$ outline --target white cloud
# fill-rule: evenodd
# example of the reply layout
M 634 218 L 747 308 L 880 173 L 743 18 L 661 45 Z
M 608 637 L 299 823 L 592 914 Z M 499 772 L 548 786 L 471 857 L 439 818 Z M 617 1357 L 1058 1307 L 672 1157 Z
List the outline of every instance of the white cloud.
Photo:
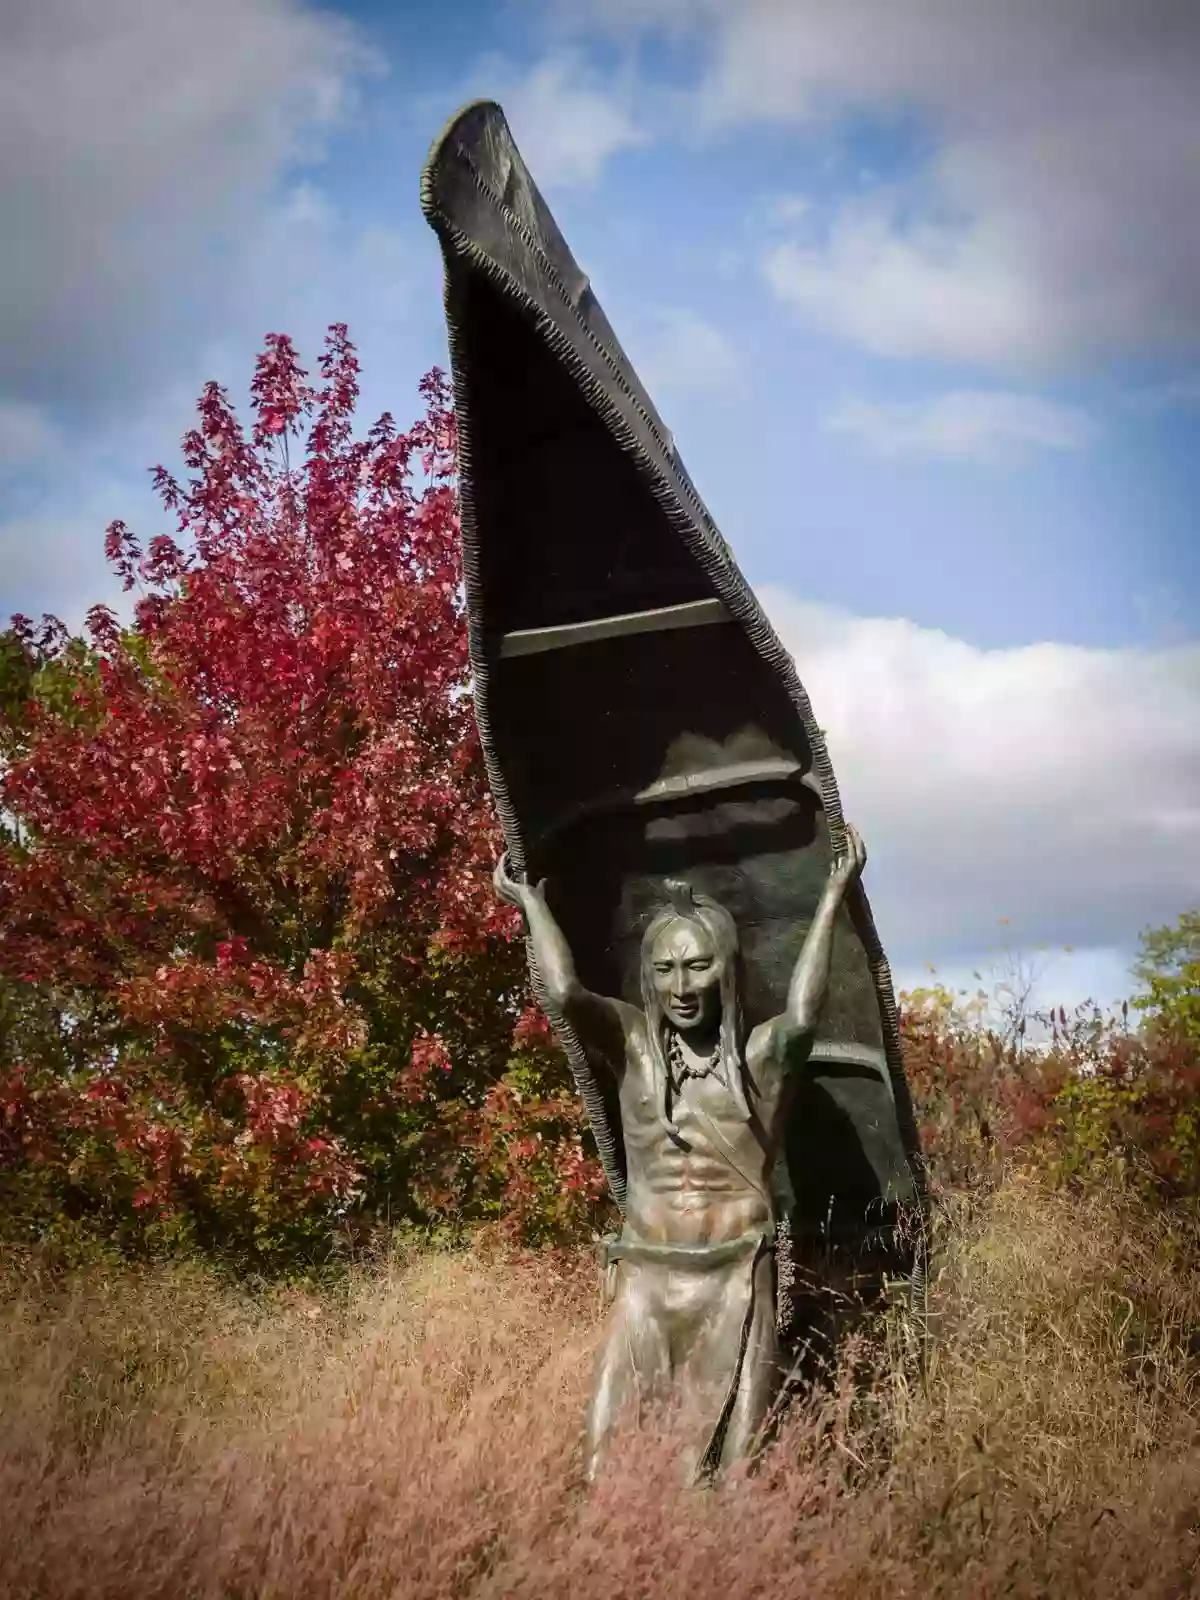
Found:
M 1200 343 L 1200 211 L 1194 199 L 1200 160 L 1200 10 L 1191 0 L 1015 0 L 738 0 L 593 0 L 586 25 L 624 33 L 661 28 L 702 53 L 690 103 L 694 124 L 713 132 L 765 121 L 821 129 L 856 112 L 898 117 L 927 136 L 928 159 L 898 193 L 853 197 L 833 206 L 823 232 L 806 218 L 804 235 L 768 256 L 769 281 L 805 317 L 882 353 L 952 359 L 1012 369 Z
M 810 215 L 812 202 L 806 197 L 798 194 L 785 194 L 775 197 L 768 205 L 768 216 L 775 225 L 785 225 L 796 224 Z
M 240 292 L 238 335 L 255 317 L 254 339 L 270 324 L 284 325 L 305 351 L 304 364 L 310 368 L 316 357 L 315 345 L 332 321 L 346 321 L 356 342 L 370 340 L 373 365 L 388 363 L 393 355 L 388 336 L 400 324 L 438 325 L 430 312 L 440 306 L 441 268 L 432 252 L 419 250 L 426 241 L 379 222 L 359 227 L 341 212 L 331 196 L 311 182 L 303 182 L 284 195 L 278 205 L 263 210 L 254 257 L 246 262 Z M 251 357 L 242 340 L 226 359 L 246 366 Z
M 1032 983 L 1030 1007 L 1034 1010 L 1062 1006 L 1069 1012 L 1090 1002 L 1108 1012 L 1133 994 L 1136 985 L 1130 971 L 1132 956 L 1131 947 L 1065 948 L 1039 948 L 1023 943 L 1008 926 L 997 926 L 991 944 L 970 956 L 956 956 L 948 960 L 909 964 L 893 969 L 894 987 L 901 992 L 938 983 L 955 992 L 973 996 L 981 989 L 991 998 L 991 1014 L 996 1016 L 1004 1000 L 1004 985 L 1012 976 L 1011 962 L 1018 959 Z M 1030 1037 L 1036 1037 L 1041 1030 L 1034 1026 Z
M 44 408 L 21 400 L 5 400 L 0 397 L 0 476 L 19 468 L 25 468 L 45 459 L 59 448 L 61 441 L 56 427 Z
M 633 116 L 631 86 L 609 85 L 588 69 L 579 57 L 568 52 L 551 55 L 537 64 L 530 74 L 506 86 L 501 96 L 515 140 L 538 185 L 547 188 L 594 183 L 610 156 L 644 142 L 645 134 Z M 501 81 L 510 78 L 509 71 L 493 68 L 491 93 L 497 94 L 497 72 Z
M 43 0 L 34 6 L 5 0 L 5 45 L 0 57 L 0 187 L 4 194 L 4 248 L 0 255 L 0 391 L 75 404 L 127 389 L 127 361 L 180 323 L 175 308 L 185 303 L 194 326 L 198 305 L 222 307 L 237 291 L 242 263 L 253 253 L 263 208 L 287 164 L 312 155 L 345 108 L 354 75 L 370 63 L 346 20 L 297 0 L 208 0 L 201 13 L 189 0 Z
M 147 542 L 154 533 L 172 526 L 152 490 L 147 468 L 158 460 L 180 471 L 179 440 L 194 423 L 196 401 L 205 380 L 215 378 L 228 389 L 244 420 L 257 343 L 266 327 L 284 328 L 294 337 L 303 366 L 313 374 L 328 323 L 346 319 L 355 342 L 370 352 L 362 376 L 361 423 L 370 423 L 383 409 L 392 409 L 402 424 L 422 409 L 416 387 L 420 373 L 445 355 L 437 323 L 434 338 L 424 337 L 431 321 L 422 309 L 439 304 L 440 270 L 432 252 L 422 257 L 403 236 L 386 227 L 352 228 L 323 191 L 305 182 L 282 195 L 259 219 L 254 254 L 244 263 L 236 316 L 228 318 L 216 340 L 195 329 L 192 348 L 180 353 L 174 373 L 128 399 L 120 411 L 67 438 L 37 407 L 0 405 L 0 486 L 4 485 L 6 444 L 16 457 L 11 476 L 21 487 L 0 504 L 0 620 L 15 608 L 34 615 L 49 609 L 76 629 L 94 602 L 116 603 L 121 591 L 103 556 L 104 529 L 113 518 L 123 518 Z
M 702 393 L 740 391 L 746 378 L 743 365 L 729 338 L 695 311 L 683 308 L 668 308 L 649 318 L 645 336 L 640 342 L 630 341 L 630 349 L 636 351 L 636 365 L 651 392 Z
M 149 497 L 143 484 L 93 481 L 86 491 L 71 483 L 65 495 L 51 495 L 33 511 L 7 519 L 0 528 L 0 545 L 3 549 L 3 571 L 0 580 L 0 626 L 6 626 L 12 610 L 39 617 L 45 611 L 58 616 L 72 632 L 79 632 L 91 607 L 100 602 L 127 616 L 131 602 L 104 559 L 104 532 L 108 522 L 121 514 L 143 529 L 148 525 L 139 521 L 138 512 L 149 510 Z M 162 519 L 155 517 L 154 532 Z
M 761 270 L 775 295 L 815 328 L 850 339 L 873 352 L 888 356 L 966 360 L 985 366 L 1037 366 L 1052 349 L 1059 354 L 1060 332 L 1049 326 L 1030 276 L 1002 238 L 989 236 L 980 223 L 965 227 L 926 223 L 901 227 L 897 219 L 902 201 L 873 198 L 845 203 L 824 235 L 805 243 L 790 239 L 767 248 Z
M 1091 418 L 1079 408 L 1022 393 L 1002 391 L 952 391 L 913 403 L 887 403 L 848 398 L 830 411 L 824 422 L 829 430 L 849 436 L 874 453 L 885 456 L 920 455 L 989 463 L 1014 462 L 1034 451 L 1077 451 L 1089 445 L 1097 432 Z
M 1052 643 L 987 651 L 905 620 L 855 617 L 800 602 L 779 589 L 764 589 L 763 602 L 794 659 L 827 735 L 847 814 L 862 828 L 871 854 L 868 887 L 894 967 L 911 974 L 926 960 L 961 962 L 1002 943 L 1128 951 L 1142 926 L 1166 922 L 1200 901 L 1200 643 L 1155 650 L 1093 650 Z

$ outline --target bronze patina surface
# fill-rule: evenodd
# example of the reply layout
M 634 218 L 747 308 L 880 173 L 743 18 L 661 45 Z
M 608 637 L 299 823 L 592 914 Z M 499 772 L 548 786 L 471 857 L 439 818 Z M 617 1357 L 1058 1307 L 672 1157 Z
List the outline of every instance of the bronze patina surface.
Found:
M 523 911 L 544 995 L 617 1089 L 626 1162 L 624 1228 L 608 1250 L 611 1309 L 596 1374 L 585 1443 L 588 1472 L 594 1474 L 605 1440 L 630 1409 L 657 1403 L 677 1408 L 692 1433 L 685 1451 L 693 1474 L 709 1474 L 751 1455 L 782 1381 L 773 1254 L 777 1221 L 772 1175 L 828 991 L 835 920 L 846 893 L 862 872 L 866 853 L 853 829 L 846 829 L 846 853 L 835 861 L 791 977 L 784 1011 L 746 1032 L 738 930 L 726 908 L 682 882 L 669 884 L 670 898 L 649 921 L 641 940 L 641 1006 L 590 992 L 579 979 L 574 957 L 539 885 L 514 881 L 503 858 L 495 874 L 498 893 Z
M 819 1323 L 822 1286 L 851 1277 L 877 1287 L 900 1284 L 916 1308 L 923 1297 L 922 1177 L 890 973 L 860 877 L 839 878 L 854 854 L 825 740 L 800 679 L 692 484 L 675 447 L 523 163 L 499 106 L 482 102 L 459 113 L 435 143 L 422 180 L 422 203 L 445 255 L 447 320 L 459 432 L 462 537 L 477 722 L 508 857 L 501 886 L 530 912 L 532 981 L 573 1069 L 624 1226 L 608 1269 L 622 1304 L 645 1307 L 631 1325 L 648 1385 L 690 1364 L 725 1407 L 696 1450 L 709 1462 L 752 1434 L 761 1404 L 750 1378 L 772 1363 L 746 1354 L 780 1339 L 790 1361 Z M 709 924 L 736 931 L 736 981 L 742 1055 L 727 1027 L 710 1071 L 684 1047 L 695 1031 L 674 1025 L 656 1048 L 648 979 L 647 929 L 675 902 L 674 940 Z M 829 976 L 798 1073 L 769 1067 L 750 1041 L 778 1038 L 799 970 L 818 952 Z M 607 999 L 570 1006 L 551 981 L 537 930 L 553 927 L 582 993 Z M 664 1174 L 698 1183 L 707 1219 L 693 1236 L 663 1229 L 690 1213 Z M 672 1294 L 696 1335 L 688 1356 L 656 1334 Z M 603 1397 L 629 1380 L 615 1367 L 599 1386 L 593 1439 L 617 1402 Z M 802 495 L 783 464 L 766 463 L 784 495 Z

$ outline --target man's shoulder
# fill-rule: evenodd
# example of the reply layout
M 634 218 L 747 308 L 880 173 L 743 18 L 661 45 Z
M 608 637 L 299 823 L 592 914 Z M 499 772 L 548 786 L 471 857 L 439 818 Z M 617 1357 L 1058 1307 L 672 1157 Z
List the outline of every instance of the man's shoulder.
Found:
M 570 1019 L 574 1024 L 583 1041 L 615 1070 L 622 1070 L 629 1060 L 637 1060 L 644 1052 L 647 1035 L 646 1020 L 641 1009 L 619 999 L 588 993 L 586 1001 Z
M 812 1036 L 808 1030 L 798 1028 L 784 1015 L 778 1015 L 756 1026 L 749 1035 L 746 1048 L 747 1065 L 755 1074 L 775 1068 L 781 1070 L 797 1065 L 802 1065 L 811 1048 Z
M 641 1008 L 619 999 L 615 999 L 610 1002 L 621 1020 L 623 1026 L 627 1032 L 635 1032 L 644 1037 L 647 1032 L 647 1025 L 645 1015 Z
M 751 1031 L 746 1042 L 746 1061 L 751 1070 L 765 1065 L 777 1059 L 781 1042 L 779 1034 L 780 1018 L 776 1017 L 757 1025 Z

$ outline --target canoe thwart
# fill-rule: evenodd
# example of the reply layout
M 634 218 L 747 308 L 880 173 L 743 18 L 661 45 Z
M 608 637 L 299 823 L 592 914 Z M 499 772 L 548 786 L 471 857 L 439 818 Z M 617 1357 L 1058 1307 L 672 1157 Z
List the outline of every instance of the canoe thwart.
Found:
M 572 806 L 558 815 L 542 830 L 539 842 L 543 843 L 579 822 L 598 816 L 676 801 L 702 797 L 714 793 L 766 783 L 786 784 L 799 783 L 821 801 L 820 783 L 811 771 L 803 771 L 800 761 L 779 757 L 723 764 L 662 778 L 641 789 L 618 789 Z
M 517 630 L 506 633 L 499 640 L 498 654 L 503 657 L 535 654 L 628 635 L 723 623 L 731 620 L 730 613 L 720 599 L 705 599 L 677 605 L 548 627 Z
M 823 1068 L 858 1068 L 874 1072 L 880 1080 L 890 1101 L 894 1104 L 894 1089 L 885 1051 L 881 1048 L 861 1043 L 818 1039 L 814 1043 L 809 1054 L 808 1067 L 810 1071 L 819 1074 Z
M 767 758 L 720 765 L 662 778 L 636 793 L 634 803 L 641 805 L 707 793 L 726 788 L 741 787 L 752 783 L 800 781 L 820 797 L 820 789 L 815 779 L 804 773 L 798 761 L 786 758 Z

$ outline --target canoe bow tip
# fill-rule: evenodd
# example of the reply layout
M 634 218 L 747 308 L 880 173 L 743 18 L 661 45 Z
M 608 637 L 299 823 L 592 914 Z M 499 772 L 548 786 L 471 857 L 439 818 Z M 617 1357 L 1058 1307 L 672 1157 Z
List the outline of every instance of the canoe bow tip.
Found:
M 472 163 L 494 182 L 498 192 L 503 192 L 514 160 L 517 156 L 515 143 L 502 106 L 494 100 L 482 98 L 464 104 L 450 117 L 432 143 L 422 172 L 421 185 L 422 207 L 428 217 L 436 204 L 436 193 L 439 180 L 447 165 L 469 155 Z M 502 159 L 507 162 L 507 171 L 498 171 Z

